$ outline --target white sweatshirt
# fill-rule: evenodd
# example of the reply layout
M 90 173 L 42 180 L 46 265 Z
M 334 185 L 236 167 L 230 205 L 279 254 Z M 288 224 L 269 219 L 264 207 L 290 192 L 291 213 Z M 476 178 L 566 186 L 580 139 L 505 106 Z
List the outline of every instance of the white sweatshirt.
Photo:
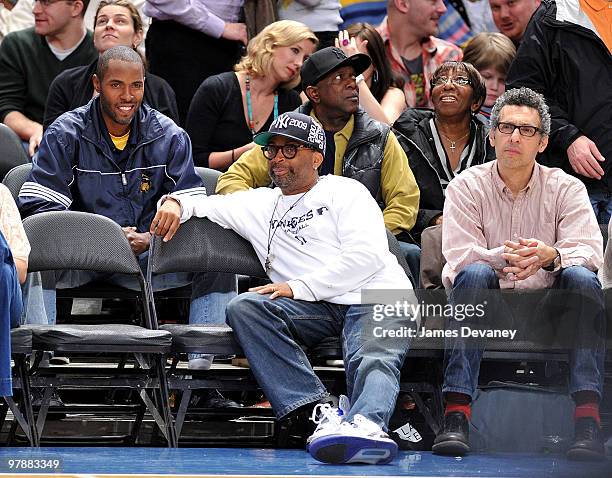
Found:
M 397 260 L 389 251 L 383 219 L 380 209 L 366 188 L 354 179 L 329 175 L 322 177 L 312 189 L 304 194 L 284 196 L 279 189 L 260 188 L 223 195 L 191 197 L 177 196 L 182 206 L 181 223 L 193 216 L 206 217 L 226 228 L 232 229 L 251 242 L 263 266 L 267 258 L 269 243 L 271 268 L 269 276 L 273 282 L 288 282 L 296 300 L 323 301 L 339 304 L 361 304 L 361 290 L 408 290 L 413 288 Z

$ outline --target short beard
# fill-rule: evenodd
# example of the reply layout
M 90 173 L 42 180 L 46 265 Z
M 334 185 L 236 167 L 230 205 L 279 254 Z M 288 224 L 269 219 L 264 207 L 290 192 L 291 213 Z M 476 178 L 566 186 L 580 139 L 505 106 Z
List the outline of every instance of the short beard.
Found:
M 100 94 L 100 104 L 102 109 L 104 113 L 112 119 L 115 123 L 123 125 L 129 125 L 133 118 L 135 113 L 129 118 L 124 119 L 117 116 L 115 111 L 111 107 L 104 97 Z M 136 107 L 133 111 L 137 111 Z

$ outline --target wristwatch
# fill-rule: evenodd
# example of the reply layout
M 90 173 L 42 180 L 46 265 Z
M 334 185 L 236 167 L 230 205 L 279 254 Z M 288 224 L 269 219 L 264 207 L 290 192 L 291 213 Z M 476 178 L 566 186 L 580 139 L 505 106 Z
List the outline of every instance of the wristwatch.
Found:
M 555 249 L 557 253 L 556 257 L 554 259 L 548 266 L 542 267 L 542 269 L 549 272 L 553 272 L 559 269 L 561 265 L 561 257 L 559 251 Z

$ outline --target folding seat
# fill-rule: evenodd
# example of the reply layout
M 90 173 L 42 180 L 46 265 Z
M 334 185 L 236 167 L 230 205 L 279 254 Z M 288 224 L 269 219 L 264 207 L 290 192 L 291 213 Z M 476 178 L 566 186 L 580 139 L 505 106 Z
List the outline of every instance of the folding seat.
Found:
M 18 165 L 22 164 L 29 163 L 29 159 L 23 147 L 20 139 L 17 134 L 4 124 L 0 124 L 0 178 L 3 178 L 9 170 Z
M 70 211 L 40 213 L 24 219 L 24 227 L 32 248 L 29 260 L 29 271 L 87 270 L 110 274 L 119 273 L 135 277 L 140 285 L 140 297 L 143 311 L 141 325 L 117 324 L 95 324 L 29 325 L 33 335 L 33 348 L 40 353 L 50 351 L 60 354 L 98 357 L 110 354 L 111 358 L 120 357 L 118 368 L 100 367 L 58 367 L 33 369 L 30 386 L 44 390 L 37 422 L 38 436 L 42 435 L 51 396 L 57 388 L 97 388 L 109 390 L 124 388 L 135 390 L 142 401 L 132 428 L 131 442 L 135 441 L 145 410 L 149 411 L 170 447 L 176 446 L 176 438 L 170 409 L 165 367 L 166 354 L 171 350 L 171 335 L 168 331 L 159 330 L 149 307 L 150 302 L 149 291 L 138 263 L 120 226 L 108 218 L 93 214 Z
M 15 434 L 15 430 L 17 423 L 25 434 L 31 446 L 38 447 L 39 442 L 34 419 L 29 381 L 27 360 L 32 351 L 32 330 L 20 327 L 11 330 L 11 354 L 14 364 L 13 390 L 21 390 L 19 403 L 17 403 L 14 397 L 3 397 L 7 406 L 0 409 L 0 426 L 4 421 L 9 408 L 14 416 L 14 421 L 9 432 L 8 443 L 12 442 Z

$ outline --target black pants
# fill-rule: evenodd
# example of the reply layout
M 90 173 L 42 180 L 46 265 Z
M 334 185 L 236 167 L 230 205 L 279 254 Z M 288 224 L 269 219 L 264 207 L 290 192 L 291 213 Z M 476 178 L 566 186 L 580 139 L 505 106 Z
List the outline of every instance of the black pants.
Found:
M 195 92 L 202 82 L 210 76 L 232 70 L 240 57 L 243 47 L 240 42 L 213 38 L 203 33 L 187 27 L 173 21 L 164 21 L 154 20 L 147 33 L 146 40 L 146 51 L 150 72 L 163 78 L 168 82 L 175 92 L 179 111 L 180 124 L 184 126 L 190 104 Z

